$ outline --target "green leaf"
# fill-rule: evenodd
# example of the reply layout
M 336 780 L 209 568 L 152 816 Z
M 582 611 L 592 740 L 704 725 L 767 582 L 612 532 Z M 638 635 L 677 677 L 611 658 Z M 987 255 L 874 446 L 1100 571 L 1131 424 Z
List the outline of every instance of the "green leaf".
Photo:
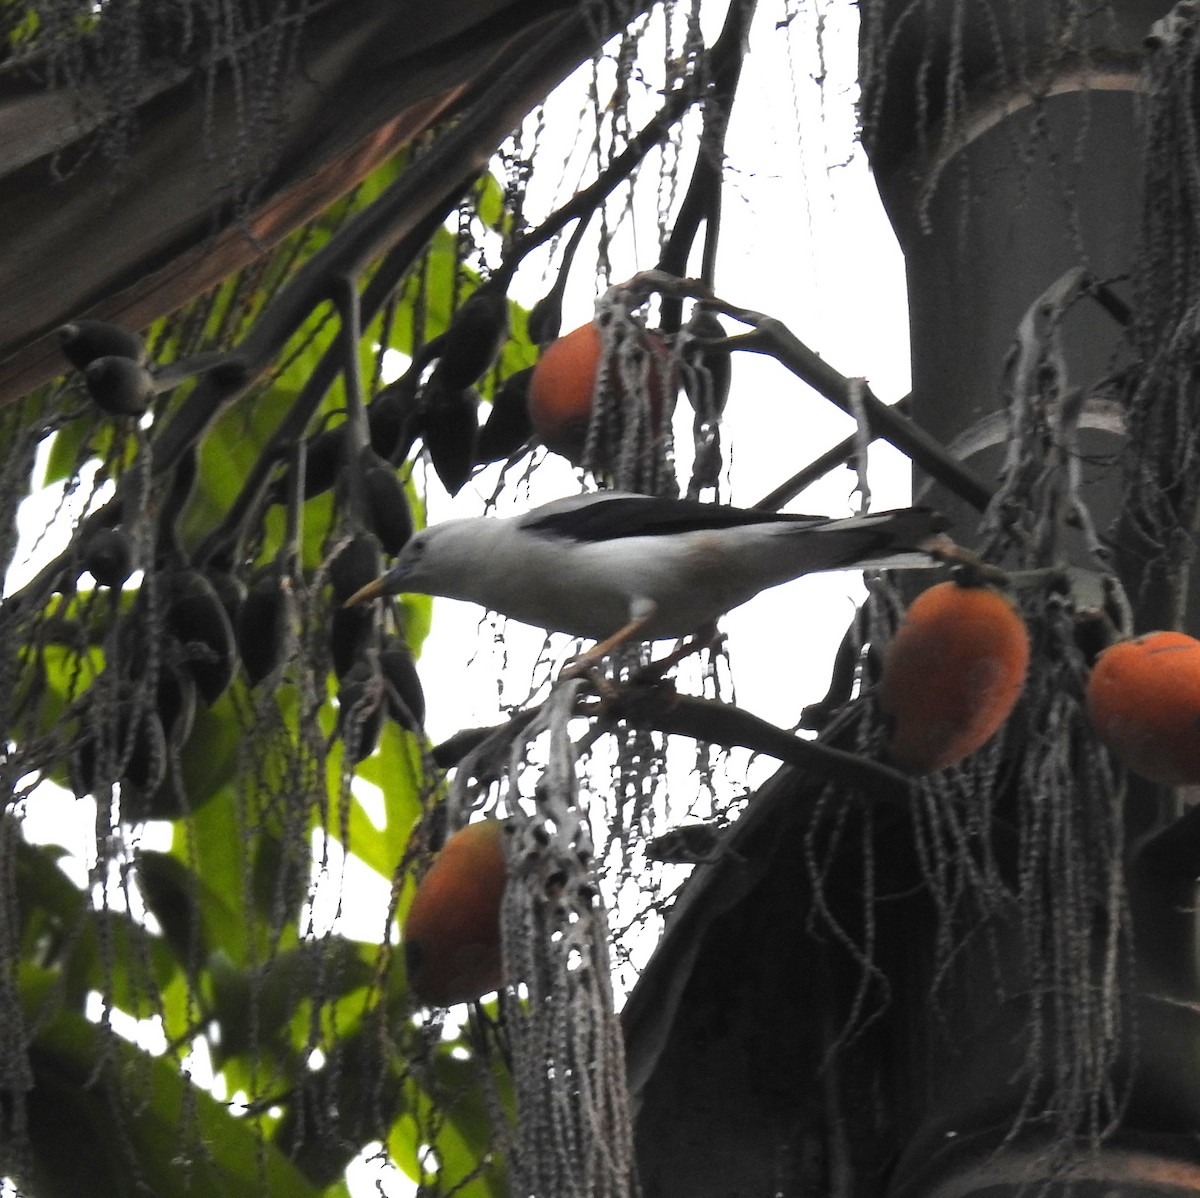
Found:
M 222 905 L 219 896 L 209 895 L 206 902 L 202 898 L 205 887 L 204 880 L 172 854 L 143 849 L 137 853 L 137 884 L 147 908 L 159 924 L 180 965 L 191 971 L 210 954 L 212 931 L 205 926 L 205 916 Z
M 63 976 L 67 994 L 79 1005 L 89 992 L 97 991 L 115 1006 L 136 1018 L 144 1018 L 156 1012 L 155 997 L 174 974 L 176 966 L 168 946 L 121 911 L 90 911 L 72 941 L 70 952 L 63 963 Z
M 57 860 L 66 854 L 66 850 L 58 846 L 34 846 L 18 838 L 16 857 L 16 880 L 18 900 L 18 912 L 23 939 L 30 940 L 34 919 L 39 915 L 50 918 L 58 934 L 70 928 L 78 918 L 83 905 L 83 893 L 58 866 Z M 32 930 L 33 935 L 45 929 Z M 13 819 L 6 814 L 5 820 Z
M 478 1062 L 471 1058 L 460 1059 L 450 1053 L 463 1049 L 461 1043 L 440 1044 L 432 1060 L 431 1087 L 434 1098 L 423 1093 L 411 1111 L 403 1113 L 392 1126 L 388 1139 L 389 1156 L 414 1180 L 422 1180 L 422 1149 L 429 1143 L 439 1164 L 437 1191 L 470 1198 L 502 1198 L 510 1192 L 502 1160 L 493 1151 L 496 1133 Z M 503 1106 L 512 1108 L 511 1090 L 504 1078 L 497 1076 Z
M 230 690 L 213 706 L 198 704 L 192 731 L 180 754 L 181 772 L 184 790 L 193 811 L 198 810 L 224 791 L 234 786 L 238 773 L 239 754 L 244 736 L 237 713 L 245 694 L 241 680 L 236 680 Z
M 47 968 L 25 960 L 19 963 L 17 970 L 17 981 L 27 1022 L 33 1019 L 38 1021 L 49 1020 L 64 1008 L 65 994 L 60 972 L 56 969 Z
M 199 1198 L 210 1195 L 233 1198 L 315 1198 L 319 1192 L 274 1147 L 264 1142 L 251 1122 L 234 1117 L 227 1108 L 182 1077 L 174 1059 L 150 1055 L 78 1015 L 59 1010 L 52 1018 L 38 1020 L 30 1052 L 33 1080 L 26 1106 L 32 1160 L 28 1175 L 17 1180 L 41 1198 L 77 1198 L 82 1194 L 102 1194 L 107 1198 L 140 1198 L 149 1192 L 159 1198 Z
M 58 643 L 49 643 L 39 651 L 26 651 L 25 676 L 30 689 L 39 691 L 38 731 L 47 732 L 58 724 L 69 702 L 76 698 L 95 681 L 104 668 L 104 654 L 98 647 L 93 647 L 81 654 L 74 649 Z M 23 695 L 23 700 L 33 696 Z
M 419 655 L 422 646 L 432 627 L 433 600 L 430 596 L 414 595 L 404 595 L 398 605 L 401 613 L 403 633 L 408 644 L 415 654 Z
M 203 942 L 214 950 L 219 945 L 237 963 L 247 962 L 251 929 L 246 912 L 244 875 L 247 851 L 245 829 L 239 817 L 236 789 L 231 786 L 222 790 L 186 820 L 177 822 L 171 853 L 204 881 L 195 897 Z
M 527 330 L 528 310 L 510 299 L 509 307 L 510 333 L 501 353 L 499 375 L 505 378 L 535 364 L 538 356 L 538 349 L 530 339 Z
M 358 766 L 357 774 L 380 788 L 384 805 L 385 822 L 383 828 L 376 828 L 356 798 L 351 797 L 349 843 L 343 846 L 384 878 L 390 878 L 402 857 L 412 830 L 422 813 L 421 794 L 425 782 L 420 741 L 388 719 L 385 723 L 377 752 Z M 331 785 L 336 785 L 336 775 L 331 780 Z
M 486 171 L 475 184 L 474 195 L 476 213 L 480 221 L 488 228 L 502 235 L 506 234 L 511 227 L 511 217 L 504 203 L 504 189 L 493 173 Z
M 310 842 L 305 838 L 293 837 L 286 839 L 264 828 L 258 836 L 254 849 L 252 884 L 252 896 L 256 911 L 273 929 L 295 924 L 307 894 L 311 864 Z
M 252 970 L 239 969 L 223 955 L 213 961 L 214 1011 L 221 1028 L 220 1044 L 213 1049 L 221 1061 L 250 1053 L 255 1046 L 299 1047 L 306 1042 L 310 1018 L 304 1019 L 297 1036 L 287 1039 L 295 1014 L 318 994 L 327 1002 L 359 993 L 358 1010 L 374 972 L 377 946 L 333 936 L 320 940 L 308 940 Z M 352 1030 L 349 1021 L 338 1021 L 343 1032 Z
M 431 241 L 420 272 L 415 271 L 406 279 L 401 295 L 401 310 L 393 324 L 389 347 L 411 356 L 413 350 L 412 323 L 411 315 L 419 297 L 425 317 L 425 341 L 443 332 L 448 325 L 454 310 L 455 291 L 458 285 L 460 268 L 457 259 L 457 243 L 454 235 L 443 227 L 438 229 Z M 463 277 L 471 285 L 463 291 L 462 299 L 479 283 L 478 275 L 463 269 Z
M 59 1000 L 81 1011 L 89 991 L 103 992 L 117 1007 L 139 1018 L 149 1013 L 151 998 L 170 982 L 176 967 L 166 943 L 125 914 L 114 910 L 93 910 L 85 903 L 85 896 L 58 867 L 54 859 L 62 850 L 38 847 L 17 841 L 16 874 L 22 941 L 27 957 L 36 949 L 40 964 L 54 968 Z
M 267 442 L 296 398 L 296 392 L 285 386 L 274 386 L 263 391 L 253 391 L 224 414 L 205 437 L 199 459 L 196 482 L 184 512 L 180 530 L 185 547 L 191 548 L 216 525 L 232 505 Z
M 18 19 L 14 21 L 9 30 L 7 38 L 10 49 L 19 50 L 34 40 L 41 25 L 41 18 L 36 11 L 28 10 Z
M 78 418 L 65 424 L 52 436 L 44 474 L 40 485 L 44 488 L 65 480 L 73 476 L 79 464 L 80 451 L 86 437 L 86 421 Z

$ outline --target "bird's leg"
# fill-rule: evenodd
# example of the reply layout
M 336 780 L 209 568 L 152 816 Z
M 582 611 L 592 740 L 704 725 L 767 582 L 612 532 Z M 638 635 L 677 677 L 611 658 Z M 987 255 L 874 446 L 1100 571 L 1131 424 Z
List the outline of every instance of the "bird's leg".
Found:
M 633 680 L 638 685 L 660 680 L 667 671 L 688 657 L 708 649 L 715 649 L 724 641 L 725 635 L 718 632 L 717 625 L 713 622 L 700 628 L 665 657 L 657 661 L 652 661 L 638 671 Z
M 657 604 L 648 599 L 641 599 L 631 604 L 629 621 L 616 632 L 567 662 L 559 676 L 560 680 L 580 677 L 587 673 L 620 645 L 636 638 L 638 634 L 648 626 L 657 613 Z

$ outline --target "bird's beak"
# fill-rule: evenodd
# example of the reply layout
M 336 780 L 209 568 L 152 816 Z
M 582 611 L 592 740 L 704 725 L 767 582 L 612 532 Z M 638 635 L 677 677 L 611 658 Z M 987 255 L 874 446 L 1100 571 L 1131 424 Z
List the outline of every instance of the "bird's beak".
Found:
M 361 605 L 375 598 L 389 594 L 396 593 L 391 584 L 392 579 L 390 574 L 384 574 L 361 588 L 344 601 L 343 607 L 347 608 Z

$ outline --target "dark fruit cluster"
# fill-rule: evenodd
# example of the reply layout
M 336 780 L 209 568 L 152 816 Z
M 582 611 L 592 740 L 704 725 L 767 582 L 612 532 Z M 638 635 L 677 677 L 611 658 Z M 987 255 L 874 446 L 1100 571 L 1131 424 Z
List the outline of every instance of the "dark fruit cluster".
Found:
M 334 602 L 329 639 L 334 670 L 338 678 L 339 728 L 348 754 L 357 762 L 372 753 L 387 715 L 406 730 L 418 732 L 424 724 L 425 699 L 412 654 L 403 637 L 382 632 L 383 611 L 378 603 L 346 607 L 344 602 L 382 572 L 381 540 L 372 533 L 361 533 L 345 541 L 330 563 L 329 570 Z
M 419 440 L 446 492 L 456 495 L 479 465 L 512 457 L 527 443 L 532 432 L 525 395 L 532 369 L 512 374 L 497 387 L 487 420 L 480 424 L 481 397 L 475 386 L 494 365 L 509 334 L 509 301 L 500 280 L 481 284 L 462 305 L 444 334 L 430 341 L 416 357 L 408 373 L 380 390 L 366 407 L 367 435 L 372 464 L 363 466 L 363 482 L 368 493 L 368 524 L 390 555 L 398 552 L 404 532 L 395 469 L 407 460 Z M 318 431 L 306 444 L 304 492 L 306 498 L 331 490 L 343 476 L 350 430 L 345 422 Z M 290 491 L 287 473 L 273 487 L 273 500 L 283 503 Z
M 198 704 L 216 705 L 239 676 L 247 689 L 269 696 L 300 651 L 302 610 L 311 609 L 294 547 L 264 565 L 243 529 L 194 558 L 184 546 L 179 529 L 198 482 L 197 451 L 193 446 L 178 458 L 173 470 L 153 479 L 153 490 L 140 509 L 113 503 L 111 523 L 85 522 L 71 562 L 76 574 L 89 574 L 98 588 L 110 590 L 118 627 L 105 669 L 72 705 L 73 747 L 68 765 L 73 787 L 80 795 L 120 784 L 123 818 L 175 818 L 187 808 L 179 757 L 191 736 Z M 334 671 L 340 731 L 350 760 L 358 762 L 374 750 L 385 718 L 418 733 L 424 724 L 425 700 L 411 651 L 382 604 L 346 609 L 343 601 L 380 573 L 386 556 L 396 555 L 412 536 L 414 525 L 407 489 L 397 468 L 420 436 L 449 489 L 460 488 L 474 465 L 479 399 L 472 385 L 494 361 L 508 333 L 508 300 L 497 285 L 473 294 L 422 364 L 431 371 L 422 388 L 405 381 L 382 390 L 368 408 L 368 444 L 352 454 L 346 422 L 319 433 L 307 442 L 304 497 L 319 493 L 351 475 L 343 491 L 342 522 L 352 530 L 329 562 L 330 597 L 323 616 Z M 190 370 L 225 369 L 213 354 L 155 369 L 139 336 L 107 322 L 79 318 L 59 329 L 60 346 L 97 406 L 113 417 L 136 418 Z M 272 485 L 275 500 L 295 499 L 286 470 Z M 120 595 L 133 579 L 138 586 L 130 601 Z
M 72 786 L 80 796 L 121 783 L 123 819 L 177 818 L 193 803 L 183 791 L 178 759 L 192 732 L 198 704 L 213 705 L 223 697 L 240 672 L 246 687 L 268 694 L 298 653 L 300 625 L 296 588 L 304 582 L 280 561 L 258 569 L 246 586 L 231 570 L 160 564 L 121 618 L 113 662 L 74 706 L 76 732 L 69 770 Z M 369 532 L 349 538 L 330 564 L 329 642 L 336 676 L 340 732 L 350 759 L 360 761 L 374 750 L 386 717 L 414 733 L 422 729 L 425 712 L 424 696 L 410 648 L 400 635 L 382 632 L 384 615 L 378 604 L 346 609 L 344 599 L 379 573 L 383 558 L 378 538 Z M 95 532 L 82 553 L 83 563 L 102 586 L 119 588 L 133 568 L 132 541 L 116 528 Z
M 377 745 L 385 717 L 391 717 L 400 727 L 416 732 L 422 728 L 425 714 L 425 698 L 411 651 L 401 637 L 385 636 L 378 652 L 358 657 L 339 678 L 338 700 L 340 733 L 347 753 L 355 764 L 370 755 Z
M 196 713 L 198 688 L 190 672 L 174 664 L 160 662 L 154 674 L 135 665 L 130 677 L 117 682 L 114 695 L 107 677 L 86 693 L 79 707 L 79 732 L 69 761 L 71 784 L 78 795 L 93 793 L 116 782 L 122 783 L 122 817 L 128 821 L 179 817 L 188 807 L 176 774 L 178 756 L 191 734 Z
M 125 417 L 138 417 L 146 412 L 155 394 L 155 379 L 147 367 L 145 346 L 138 335 L 113 324 L 95 320 L 79 319 L 62 326 L 58 331 L 61 349 L 68 362 L 83 373 L 88 393 L 99 408 L 111 415 Z
M 236 675 L 240 661 L 231 610 L 236 613 L 241 594 L 230 593 L 228 575 L 222 581 L 223 596 L 210 573 L 192 567 L 159 565 L 120 620 L 114 660 L 76 705 L 77 733 L 70 764 L 71 783 L 80 796 L 118 782 L 122 784 L 122 814 L 125 819 L 176 818 L 190 806 L 179 779 L 178 758 L 192 733 L 198 703 L 213 704 L 225 693 Z M 120 528 L 97 530 L 83 546 L 82 563 L 102 586 L 120 588 L 135 566 L 132 539 Z

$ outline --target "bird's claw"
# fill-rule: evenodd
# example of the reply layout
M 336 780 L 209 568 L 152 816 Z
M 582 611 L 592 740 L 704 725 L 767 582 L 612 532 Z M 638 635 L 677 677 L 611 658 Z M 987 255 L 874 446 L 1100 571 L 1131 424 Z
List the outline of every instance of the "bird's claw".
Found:
M 711 628 L 702 629 L 660 660 L 650 662 L 635 673 L 632 679 L 633 683 L 640 685 L 650 684 L 661 680 L 667 671 L 688 657 L 708 649 L 715 651 L 726 641 L 727 634 L 719 632 L 714 624 Z
M 599 661 L 594 659 L 590 653 L 582 653 L 573 657 L 566 662 L 558 676 L 557 683 L 585 677 L 602 700 L 611 700 L 616 697 L 617 691 L 603 672 Z

